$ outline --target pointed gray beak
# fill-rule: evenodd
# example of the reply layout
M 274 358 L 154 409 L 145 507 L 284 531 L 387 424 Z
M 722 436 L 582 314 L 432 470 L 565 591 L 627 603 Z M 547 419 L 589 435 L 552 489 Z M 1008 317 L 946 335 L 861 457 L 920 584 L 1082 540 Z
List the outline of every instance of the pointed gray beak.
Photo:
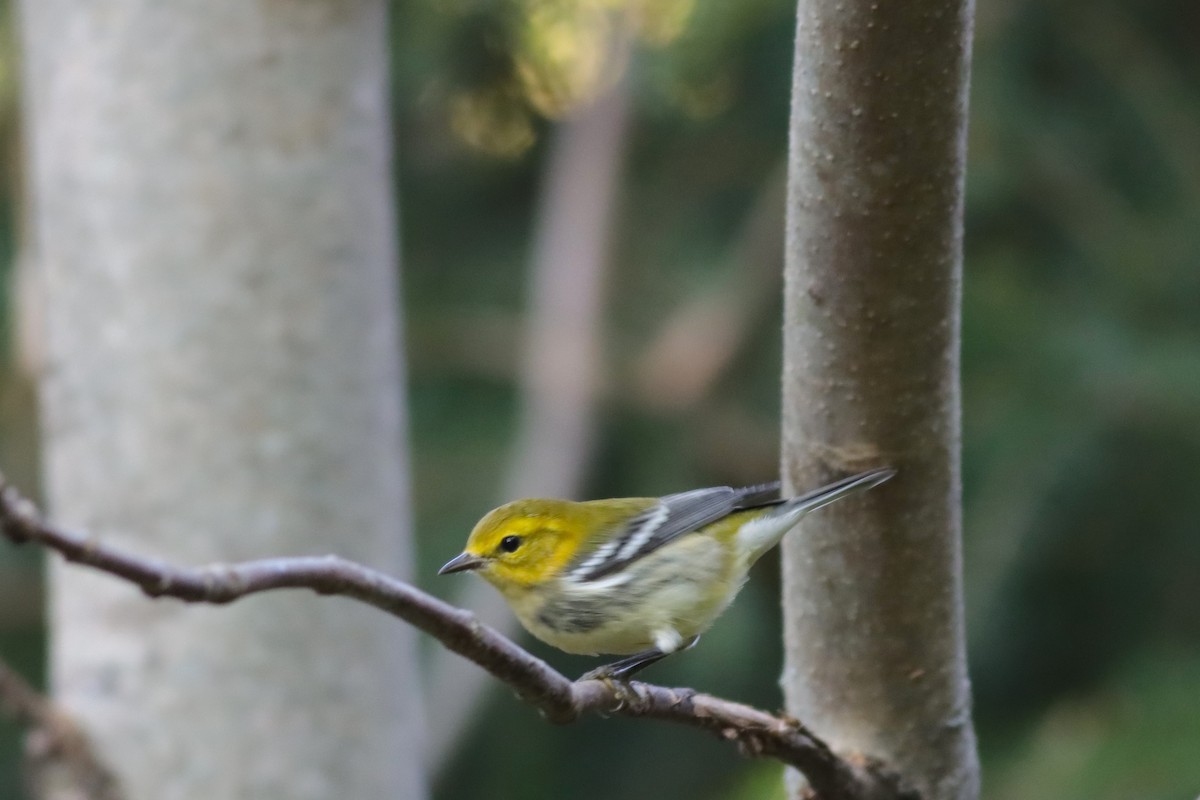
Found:
M 452 573 L 477 569 L 485 564 L 485 559 L 469 553 L 464 552 L 449 561 L 439 570 L 438 574 L 441 575 Z

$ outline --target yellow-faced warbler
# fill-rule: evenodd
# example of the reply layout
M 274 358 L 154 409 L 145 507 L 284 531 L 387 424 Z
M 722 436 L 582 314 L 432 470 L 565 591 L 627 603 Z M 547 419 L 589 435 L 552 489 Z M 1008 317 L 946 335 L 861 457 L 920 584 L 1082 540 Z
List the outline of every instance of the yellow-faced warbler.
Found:
M 524 627 L 540 640 L 572 654 L 634 654 L 584 676 L 623 679 L 669 654 L 690 647 L 734 599 L 746 579 L 750 567 L 808 513 L 851 494 L 878 485 L 894 475 L 893 469 L 881 468 L 853 475 L 789 500 L 779 498 L 779 482 L 744 488 L 714 487 L 654 498 L 625 498 L 577 502 L 547 499 L 523 499 L 506 504 L 485 515 L 471 532 L 464 551 L 442 567 L 439 574 L 473 570 L 500 590 Z

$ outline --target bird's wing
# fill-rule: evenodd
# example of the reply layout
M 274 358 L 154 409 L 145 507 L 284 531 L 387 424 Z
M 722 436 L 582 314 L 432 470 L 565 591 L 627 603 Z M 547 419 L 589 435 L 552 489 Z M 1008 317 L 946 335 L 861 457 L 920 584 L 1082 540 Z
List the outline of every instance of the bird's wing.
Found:
M 624 523 L 621 530 L 615 532 L 570 571 L 571 578 L 581 581 L 592 581 L 605 577 L 673 540 L 704 527 L 736 511 L 780 503 L 779 482 L 743 488 L 713 487 L 664 496 Z

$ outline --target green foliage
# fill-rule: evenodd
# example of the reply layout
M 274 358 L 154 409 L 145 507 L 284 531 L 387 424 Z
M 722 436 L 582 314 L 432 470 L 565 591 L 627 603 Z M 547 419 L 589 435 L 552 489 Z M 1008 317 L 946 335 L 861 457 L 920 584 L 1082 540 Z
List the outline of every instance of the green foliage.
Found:
M 1136 660 L 1107 679 L 1100 691 L 1086 698 L 1057 700 L 1041 716 L 1034 730 L 1015 752 L 1000 760 L 991 780 L 993 800 L 1017 800 L 1033 797 L 1053 797 L 1059 800 L 1170 800 L 1193 797 L 1200 785 L 1200 761 L 1194 757 L 1200 745 L 1200 727 L 1196 723 L 1195 703 L 1187 701 L 1200 695 L 1200 662 L 1194 652 L 1151 652 L 1137 656 Z

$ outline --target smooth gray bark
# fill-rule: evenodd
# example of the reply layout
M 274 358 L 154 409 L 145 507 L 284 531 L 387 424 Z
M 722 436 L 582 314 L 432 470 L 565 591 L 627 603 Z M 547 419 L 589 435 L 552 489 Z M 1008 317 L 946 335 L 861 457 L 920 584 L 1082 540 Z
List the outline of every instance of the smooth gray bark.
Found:
M 332 551 L 403 576 L 409 572 L 409 516 L 397 311 L 395 229 L 390 170 L 385 3 L 381 0 L 246 2 L 242 0 L 30 0 L 22 4 L 34 233 L 30 251 L 43 279 L 47 339 L 43 386 L 47 492 L 56 516 L 134 550 L 185 563 Z M 418 798 L 424 795 L 413 632 L 381 614 L 349 603 L 298 595 L 268 597 L 216 610 L 148 600 L 124 585 L 67 567 L 52 570 L 53 686 L 58 699 L 79 716 L 135 800 L 234 798 Z
M 833 474 L 886 462 L 900 470 L 887 485 L 812 515 L 784 544 L 787 709 L 840 749 L 883 760 L 929 800 L 966 800 L 978 794 L 978 772 L 964 652 L 960 557 L 959 306 L 966 99 L 972 10 L 970 0 L 923 0 L 883 4 L 872 0 L 800 0 L 791 129 L 786 264 L 783 472 L 792 490 L 816 485 Z

